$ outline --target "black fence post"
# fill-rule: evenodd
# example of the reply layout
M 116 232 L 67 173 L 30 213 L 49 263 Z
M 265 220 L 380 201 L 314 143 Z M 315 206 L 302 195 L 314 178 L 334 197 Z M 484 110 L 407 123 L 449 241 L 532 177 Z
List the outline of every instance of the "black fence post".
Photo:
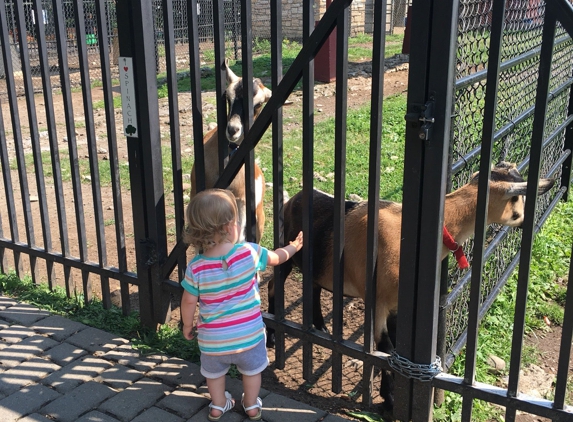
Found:
M 166 259 L 167 253 L 163 176 L 158 103 L 154 35 L 149 29 L 154 27 L 152 1 L 117 0 L 118 33 L 120 52 L 119 62 L 122 88 L 122 102 L 127 101 L 126 88 L 131 87 L 130 107 L 136 119 L 126 128 L 126 122 L 124 118 L 124 129 L 127 138 L 135 241 L 138 277 L 140 281 L 139 292 L 140 317 L 144 324 L 153 327 L 168 320 L 170 312 L 170 303 L 168 291 L 162 289 L 161 266 Z M 128 70 L 131 65 L 133 73 L 133 83 L 129 86 L 124 78 L 129 78 Z M 126 104 L 122 104 L 125 112 Z
M 439 301 L 440 289 L 443 213 L 446 190 L 449 158 L 449 139 L 452 109 L 457 20 L 457 2 L 433 2 L 418 2 L 412 9 L 412 39 L 421 40 L 411 45 L 405 154 L 399 295 L 396 347 L 393 362 L 399 362 L 399 357 L 425 366 L 429 369 L 436 363 Z M 399 420 L 431 420 L 433 399 L 433 384 L 416 379 L 406 368 L 396 376 L 394 417 Z

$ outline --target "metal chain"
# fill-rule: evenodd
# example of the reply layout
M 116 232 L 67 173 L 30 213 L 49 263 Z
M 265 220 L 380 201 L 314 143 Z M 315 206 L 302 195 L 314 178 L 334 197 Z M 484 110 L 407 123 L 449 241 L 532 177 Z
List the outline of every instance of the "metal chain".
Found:
M 435 376 L 442 372 L 441 360 L 439 356 L 436 356 L 436 360 L 431 364 L 427 365 L 414 363 L 401 356 L 394 350 L 388 360 L 390 367 L 395 371 L 409 378 L 425 382 L 431 381 Z

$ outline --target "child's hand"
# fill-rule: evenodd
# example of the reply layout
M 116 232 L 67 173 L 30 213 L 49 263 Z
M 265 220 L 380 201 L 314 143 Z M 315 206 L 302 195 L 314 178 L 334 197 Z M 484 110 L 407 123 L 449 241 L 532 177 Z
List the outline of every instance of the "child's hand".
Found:
M 301 251 L 300 250 L 303 246 L 303 233 L 304 232 L 300 231 L 295 240 L 291 241 L 290 244 L 291 245 L 295 247 L 297 251 Z
M 182 329 L 183 336 L 188 340 L 192 340 L 194 336 L 193 336 L 192 332 L 193 326 L 191 325 L 184 325 Z

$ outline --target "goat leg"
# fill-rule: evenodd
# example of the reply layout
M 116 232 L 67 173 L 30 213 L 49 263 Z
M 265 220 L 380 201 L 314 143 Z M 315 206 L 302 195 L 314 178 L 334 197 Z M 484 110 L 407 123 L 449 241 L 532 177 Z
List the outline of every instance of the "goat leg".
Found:
M 386 353 L 391 354 L 394 349 L 396 340 L 397 312 L 391 312 L 387 320 L 387 330 L 382 332 L 382 338 L 377 346 L 378 350 Z M 380 391 L 380 395 L 384 400 L 383 405 L 383 409 L 388 412 L 392 412 L 394 405 L 394 375 L 392 371 L 388 370 L 382 370 L 382 375 Z
M 322 287 L 317 284 L 313 284 L 313 324 L 316 329 L 324 332 L 329 334 L 329 331 L 326 326 L 324 320 L 322 312 L 321 303 L 321 297 Z
M 268 313 L 275 315 L 275 280 L 273 275 L 268 284 Z M 278 285 L 284 290 L 285 281 L 292 270 L 292 266 L 291 259 L 280 265 L 281 271 L 281 283 Z M 275 347 L 275 330 L 271 328 L 267 327 L 267 332 L 266 347 L 273 348 Z

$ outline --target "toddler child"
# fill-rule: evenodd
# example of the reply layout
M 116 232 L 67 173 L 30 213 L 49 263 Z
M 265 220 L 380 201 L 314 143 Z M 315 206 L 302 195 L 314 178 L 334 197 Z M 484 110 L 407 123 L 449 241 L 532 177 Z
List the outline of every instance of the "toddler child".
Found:
M 225 388 L 225 377 L 231 364 L 235 364 L 242 375 L 243 389 L 242 406 L 250 420 L 260 420 L 262 415 L 262 401 L 258 396 L 261 385 L 261 372 L 268 366 L 265 333 L 260 307 L 260 294 L 257 279 L 257 271 L 265 269 L 267 265 L 274 266 L 282 264 L 303 247 L 302 231 L 288 246 L 272 251 L 253 243 L 237 243 L 239 236 L 238 212 L 235 197 L 230 191 L 221 189 L 209 189 L 194 195 L 186 210 L 186 224 L 185 241 L 194 246 L 199 253 L 189 262 L 182 285 L 184 289 L 181 304 L 183 334 L 188 341 L 193 338 L 192 330 L 196 308 L 199 301 L 199 312 L 197 324 L 197 337 L 201 355 L 201 374 L 206 377 L 208 390 L 211 396 L 208 419 L 217 422 L 222 415 L 234 407 L 234 401 Z

